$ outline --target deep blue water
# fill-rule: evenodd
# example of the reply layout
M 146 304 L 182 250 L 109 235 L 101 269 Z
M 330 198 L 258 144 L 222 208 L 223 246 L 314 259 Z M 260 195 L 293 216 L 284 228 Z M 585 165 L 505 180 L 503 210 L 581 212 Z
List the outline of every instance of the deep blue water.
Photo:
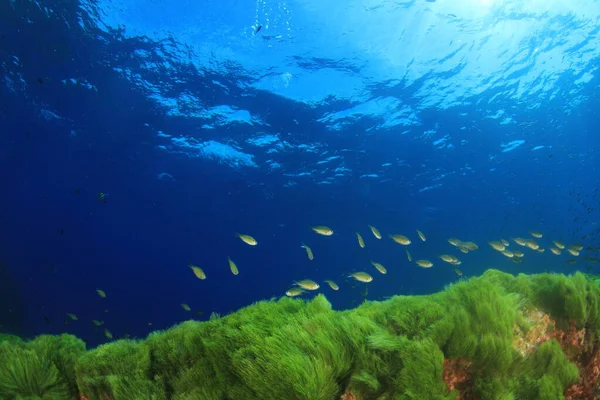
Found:
M 126 334 L 139 337 L 190 318 L 207 319 L 211 313 L 225 314 L 262 299 L 280 297 L 297 279 L 314 278 L 336 309 L 352 307 L 364 299 L 364 287 L 344 275 L 363 270 L 373 274 L 366 299 L 378 300 L 396 294 L 434 293 L 460 278 L 438 256 L 447 252 L 459 257 L 464 278 L 494 267 L 511 273 L 595 271 L 594 258 L 600 258 L 599 165 L 600 133 L 598 18 L 582 0 L 568 9 L 551 1 L 544 10 L 529 10 L 523 1 L 474 2 L 454 10 L 436 2 L 385 2 L 370 6 L 344 2 L 332 16 L 324 12 L 322 2 L 299 1 L 215 2 L 121 2 L 12 0 L 0 2 L 0 164 L 3 194 L 0 198 L 0 330 L 31 336 L 42 333 L 72 332 L 94 345 L 106 340 L 90 321 L 101 319 L 116 338 Z M 543 233 L 544 254 L 525 249 L 524 262 L 516 265 L 486 244 L 491 240 L 527 237 L 532 229 Z M 427 270 L 407 261 L 404 248 L 388 238 L 396 232 L 410 236 L 412 257 L 432 260 L 435 266 Z M 579 257 L 549 252 L 554 239 L 585 246 Z M 475 241 L 481 249 L 464 255 L 447 243 L 449 237 Z M 309 227 L 327 224 L 336 232 L 332 237 L 317 236 Z M 249 233 L 260 242 L 256 247 L 245 246 L 234 234 Z M 201 265 L 209 278 L 196 280 L 187 264 Z M 226 262 L 231 256 L 241 273 L 233 277 Z M 342 288 L 334 293 L 322 280 L 333 278 Z M 385 237 L 377 241 L 367 228 L 374 224 Z M 382 276 L 370 264 L 373 259 L 389 269 Z M 311 246 L 316 259 L 308 261 L 301 242 Z M 365 237 L 366 249 L 358 247 L 354 231 Z M 427 242 L 418 240 L 416 228 L 426 233 Z M 184 312 L 179 303 L 188 303 L 193 312 Z M 105 299 L 96 294 L 97 287 L 108 293 Z

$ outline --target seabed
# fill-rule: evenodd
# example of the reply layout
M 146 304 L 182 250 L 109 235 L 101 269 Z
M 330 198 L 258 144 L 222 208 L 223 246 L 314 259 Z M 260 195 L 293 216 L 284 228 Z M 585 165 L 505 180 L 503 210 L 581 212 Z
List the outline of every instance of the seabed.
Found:
M 309 301 L 287 298 L 256 303 L 224 317 L 204 322 L 188 321 L 164 331 L 155 331 L 144 340 L 118 340 L 87 350 L 84 342 L 72 335 L 43 335 L 28 341 L 12 336 L 0 335 L 0 399 L 177 400 L 349 400 L 536 399 L 597 399 L 600 371 L 600 286 L 592 278 L 580 273 L 569 276 L 560 274 L 512 275 L 489 269 L 483 275 L 451 285 L 441 292 L 425 296 L 397 296 L 381 302 L 368 301 L 353 310 L 335 311 L 322 294 Z

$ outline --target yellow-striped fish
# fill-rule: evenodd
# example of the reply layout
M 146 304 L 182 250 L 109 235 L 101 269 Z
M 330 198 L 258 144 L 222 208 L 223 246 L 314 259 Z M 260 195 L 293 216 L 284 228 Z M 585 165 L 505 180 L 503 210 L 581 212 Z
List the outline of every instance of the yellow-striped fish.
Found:
M 195 265 L 190 263 L 189 265 L 188 263 L 188 267 L 191 268 L 194 274 L 197 278 L 202 280 L 206 279 L 206 275 L 203 270 L 199 267 Z
M 332 229 L 326 226 L 315 226 L 311 228 L 313 231 L 321 235 L 326 236 L 330 236 L 334 233 Z
M 474 251 L 478 249 L 478 247 L 474 242 L 468 241 L 470 242 L 465 242 L 461 245 L 470 251 Z
M 446 240 L 449 241 L 447 242 L 456 247 L 460 247 L 458 246 L 462 245 L 462 241 L 456 238 L 450 238 Z
M 407 245 L 411 244 L 411 241 L 406 236 L 398 234 L 394 234 L 396 235 L 390 235 L 391 238 L 397 243 L 403 245 Z
M 491 241 L 487 243 L 494 249 L 501 252 L 505 250 L 505 246 L 502 242 L 498 241 Z
M 373 261 L 371 261 L 371 264 L 382 274 L 386 274 L 387 272 L 386 268 L 381 264 Z
M 189 305 L 185 303 L 181 303 L 180 305 L 182 309 L 189 312 L 190 310 L 191 312 L 191 309 Z
M 424 242 L 426 241 L 426 237 L 425 236 L 420 230 L 416 230 L 417 233 L 420 239 Z
M 355 233 L 357 237 L 358 243 L 361 248 L 365 248 L 365 244 L 363 239 L 360 233 L 356 232 Z
M 579 256 L 579 251 L 575 249 L 570 247 L 570 248 L 567 249 L 567 250 L 571 255 L 575 256 Z
M 105 298 L 106 297 L 106 293 L 102 290 L 100 289 L 96 289 L 97 294 L 102 298 Z
M 256 246 L 257 244 L 257 240 L 253 237 L 249 235 L 245 234 L 236 233 L 236 236 L 242 240 L 245 243 L 251 246 Z
M 295 297 L 304 293 L 305 292 L 302 288 L 298 287 L 293 287 L 286 291 L 286 296 L 291 297 Z
M 313 260 L 314 258 L 313 252 L 312 252 L 311 248 L 303 243 L 302 242 L 301 247 L 304 248 L 307 254 L 309 260 Z
M 443 255 L 441 255 L 440 258 L 445 262 L 449 263 L 453 263 L 459 260 L 455 257 L 456 256 L 445 254 Z
M 373 235 L 378 239 L 382 239 L 382 236 L 378 229 L 373 226 L 369 225 L 368 225 Z
M 533 250 L 536 250 L 540 248 L 539 244 L 535 241 L 531 239 L 529 239 L 525 241 L 525 246 Z
M 373 279 L 373 277 L 369 274 L 365 272 L 356 272 L 349 275 L 349 276 L 361 282 L 367 283 L 372 281 Z
M 303 289 L 308 290 L 315 290 L 319 289 L 320 285 L 314 281 L 309 279 L 305 279 L 300 281 L 295 282 L 295 284 Z
M 233 275 L 238 275 L 239 273 L 239 271 L 236 264 L 232 261 L 230 257 L 228 257 L 228 261 L 230 269 Z
M 411 262 L 412 262 L 412 257 L 409 251 L 407 250 L 409 249 L 406 249 L 406 253 L 408 261 Z
M 523 238 L 519 237 L 511 239 L 515 242 L 515 243 L 521 246 L 526 246 L 526 240 Z
M 415 263 L 419 266 L 423 268 L 429 268 L 433 266 L 433 264 L 431 261 L 427 260 L 417 260 Z
M 336 291 L 339 290 L 339 286 L 334 282 L 330 280 L 325 280 L 326 283 L 330 286 L 332 290 Z

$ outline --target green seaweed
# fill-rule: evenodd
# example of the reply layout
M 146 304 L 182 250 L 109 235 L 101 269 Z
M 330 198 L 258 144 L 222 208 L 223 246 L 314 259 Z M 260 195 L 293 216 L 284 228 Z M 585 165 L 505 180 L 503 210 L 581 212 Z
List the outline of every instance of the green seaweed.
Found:
M 152 399 L 160 399 L 164 398 L 159 382 L 155 382 L 150 374 L 150 352 L 146 344 L 130 340 L 121 340 L 102 345 L 90 351 L 78 359 L 76 367 L 77 384 L 81 392 L 90 399 L 101 399 L 110 398 L 114 400 L 121 400 L 137 398 Z
M 22 339 L 18 337 L 13 335 L 0 333 L 0 343 L 5 342 L 3 341 L 8 341 L 12 343 L 18 342 L 22 342 Z
M 469 393 L 480 400 L 539 399 L 563 399 L 565 390 L 579 380 L 579 369 L 569 359 L 575 352 L 565 351 L 556 340 L 545 341 L 525 355 L 515 348 L 516 335 L 527 331 L 536 324 L 527 318 L 534 311 L 540 310 L 550 315 L 559 327 L 586 328 L 586 341 L 595 341 L 600 330 L 600 286 L 580 273 L 570 276 L 557 274 L 513 275 L 491 270 L 481 276 L 450 285 L 442 292 L 427 296 L 396 296 L 381 302 L 369 301 L 352 310 L 336 311 L 322 294 L 309 301 L 285 298 L 258 302 L 229 315 L 203 322 L 187 321 L 164 331 L 153 332 L 145 341 L 120 340 L 86 351 L 84 344 L 73 336 L 41 336 L 31 341 L 22 341 L 13 337 L 0 336 L 0 398 L 73 399 L 80 393 L 89 399 L 216 400 L 242 399 L 247 400 L 339 400 L 345 392 L 363 400 L 457 399 L 459 392 L 448 390 L 443 378 L 447 360 L 459 360 L 467 366 Z
M 569 385 L 577 382 L 579 376 L 579 372 L 576 366 L 568 360 L 560 346 L 554 339 L 541 344 L 532 355 L 524 360 L 519 367 L 516 375 L 517 377 L 513 383 L 513 387 L 519 398 L 523 398 L 535 400 L 543 400 L 564 399 L 563 393 Z
M 26 342 L 19 339 L 10 338 L 0 343 L 0 399 L 16 399 L 25 397 L 47 399 L 63 399 L 76 398 L 78 390 L 75 380 L 75 364 L 77 360 L 85 351 L 85 344 L 79 339 L 71 335 L 62 335 L 58 336 L 42 335 L 31 341 Z

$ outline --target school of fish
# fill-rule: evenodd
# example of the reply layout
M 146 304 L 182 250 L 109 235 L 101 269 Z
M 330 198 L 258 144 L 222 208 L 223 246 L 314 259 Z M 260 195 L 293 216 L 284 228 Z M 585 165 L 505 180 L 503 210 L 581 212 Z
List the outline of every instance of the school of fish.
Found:
M 546 250 L 536 241 L 543 238 L 543 233 L 536 231 L 529 231 L 529 237 L 515 237 L 508 240 L 502 238 L 488 242 L 489 246 L 513 262 L 521 264 L 526 254 L 514 246 L 510 249 L 511 241 L 517 246 L 540 253 Z M 420 259 L 414 260 L 408 248 L 413 242 L 409 237 L 403 234 L 394 233 L 387 236 L 394 242 L 405 247 L 405 251 L 408 262 L 425 269 L 434 267 L 434 262 L 429 259 Z M 292 283 L 292 287 L 285 291 L 285 296 L 296 297 L 308 292 L 312 292 L 320 289 L 321 285 L 314 280 L 305 278 Z M 567 245 L 558 240 L 552 240 L 550 250 L 555 255 L 561 255 L 564 250 L 572 256 L 577 257 L 583 249 L 583 245 L 577 244 Z M 450 238 L 446 241 L 464 254 L 478 250 L 479 246 L 471 241 L 464 241 L 457 238 Z M 456 255 L 445 253 L 435 257 L 450 265 L 458 277 L 463 276 L 463 271 L 457 267 L 463 263 Z M 370 271 L 353 271 L 343 275 L 360 283 L 371 283 L 374 279 Z M 322 236 L 329 237 L 334 235 L 334 230 L 324 225 L 320 225 L 309 228 L 315 233 Z M 235 235 L 244 243 L 251 246 L 257 246 L 258 242 L 254 237 L 248 234 L 240 234 Z M 371 260 L 370 265 L 380 274 L 385 276 L 389 270 L 379 262 Z M 300 247 L 304 249 L 309 261 L 313 261 L 315 257 L 312 249 L 305 242 L 301 242 Z M 200 267 L 189 264 L 198 279 L 206 280 L 206 275 Z M 374 238 L 378 240 L 384 239 L 380 231 L 372 225 L 368 225 L 369 230 Z M 366 248 L 366 242 L 360 232 L 354 231 L 359 248 Z M 239 274 L 237 265 L 228 257 L 229 266 L 234 276 Z M 335 291 L 340 289 L 339 285 L 330 279 L 322 281 Z M 416 230 L 416 236 L 422 243 L 427 241 L 425 234 L 420 230 Z M 596 258 L 587 257 L 588 262 L 596 262 Z M 574 260 L 567 260 L 567 264 L 573 264 Z M 600 250 L 591 248 L 588 250 Z
M 551 253 L 556 256 L 567 254 L 574 257 L 564 261 L 568 264 L 574 264 L 583 250 L 600 252 L 600 248 L 587 248 L 577 243 L 567 244 L 560 240 L 551 240 L 544 244 L 544 234 L 538 231 L 531 231 L 522 237 L 498 238 L 487 242 L 491 249 L 499 253 L 513 263 L 521 264 L 526 256 L 526 251 L 534 253 L 543 253 L 547 247 Z M 407 235 L 396 233 L 388 234 L 389 239 L 404 248 L 407 261 L 420 268 L 427 269 L 434 267 L 433 259 L 438 259 L 449 266 L 459 278 L 464 274 L 458 267 L 463 263 L 456 255 L 448 253 L 439 254 L 430 259 L 424 258 L 414 259 L 408 248 L 414 243 Z M 371 260 L 369 270 L 359 271 L 349 271 L 342 276 L 361 284 L 368 284 L 374 281 L 373 273 L 377 272 L 381 275 L 388 275 L 388 269 L 378 261 Z M 319 282 L 308 278 L 305 278 L 292 282 L 290 287 L 283 293 L 287 296 L 294 297 L 321 289 Z M 458 251 L 464 254 L 479 250 L 479 246 L 471 241 L 464 241 L 457 238 L 448 238 L 447 242 Z M 309 227 L 316 235 L 330 237 L 334 235 L 335 231 L 326 225 Z M 236 237 L 248 246 L 258 246 L 259 242 L 252 235 L 245 233 L 235 233 Z M 207 275 L 201 267 L 190 262 L 188 266 L 195 277 L 200 280 L 207 280 Z M 305 242 L 301 242 L 299 247 L 305 250 L 307 260 L 312 261 L 316 258 L 312 249 Z M 227 256 L 227 264 L 234 277 L 240 274 L 238 266 L 231 257 Z M 367 225 L 368 230 L 376 240 L 382 240 L 383 236 L 377 227 Z M 367 247 L 365 239 L 360 232 L 355 231 L 357 245 L 363 249 Z M 340 291 L 340 287 L 333 279 L 326 279 L 322 281 L 333 291 Z M 417 241 L 426 242 L 427 238 L 421 230 L 416 230 Z M 589 263 L 600 263 L 600 258 L 587 256 L 584 259 Z M 103 333 L 108 340 L 112 340 L 113 336 L 109 329 L 104 328 Z M 103 299 L 107 297 L 106 291 L 96 288 L 97 295 Z M 188 312 L 192 310 L 187 303 L 180 303 L 181 309 Z M 67 313 L 68 320 L 78 321 L 76 314 Z M 93 324 L 98 328 L 104 325 L 104 321 L 92 320 Z M 203 315 L 198 310 L 195 315 Z M 148 321 L 148 327 L 153 324 Z

